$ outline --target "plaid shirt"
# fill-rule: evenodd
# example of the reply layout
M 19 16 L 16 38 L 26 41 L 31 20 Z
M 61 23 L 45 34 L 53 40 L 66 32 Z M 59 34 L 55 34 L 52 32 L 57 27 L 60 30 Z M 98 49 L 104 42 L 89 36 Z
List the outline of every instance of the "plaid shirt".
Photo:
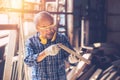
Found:
M 24 62 L 29 66 L 32 68 L 32 80 L 66 80 L 65 64 L 65 62 L 63 61 L 68 60 L 69 53 L 68 53 L 62 49 L 58 52 L 60 53 L 54 56 L 48 56 L 40 62 L 36 62 L 37 57 L 39 53 L 43 51 L 44 49 L 53 44 L 60 43 L 61 43 L 70 48 L 71 49 L 73 49 L 68 40 L 67 37 L 59 33 L 57 33 L 57 35 L 56 40 L 52 42 L 50 41 L 46 42 L 48 43 L 44 45 L 40 42 L 39 36 L 40 34 L 38 33 L 36 34 L 27 40 L 25 46 L 25 57 Z

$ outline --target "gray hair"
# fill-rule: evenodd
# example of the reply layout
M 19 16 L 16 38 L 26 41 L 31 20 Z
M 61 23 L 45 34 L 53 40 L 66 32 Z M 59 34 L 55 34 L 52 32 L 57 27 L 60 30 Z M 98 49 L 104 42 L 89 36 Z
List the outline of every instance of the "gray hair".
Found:
M 42 12 L 37 13 L 34 18 L 35 27 L 36 26 L 40 26 L 38 25 L 44 21 L 46 21 L 46 20 L 51 22 L 51 24 L 54 24 L 54 18 L 53 17 L 49 12 L 45 11 L 40 11 Z

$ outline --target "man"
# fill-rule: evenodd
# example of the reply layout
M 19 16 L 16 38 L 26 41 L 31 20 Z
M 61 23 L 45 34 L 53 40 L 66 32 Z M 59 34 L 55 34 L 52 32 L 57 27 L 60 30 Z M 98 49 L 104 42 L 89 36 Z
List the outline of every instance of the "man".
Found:
M 54 22 L 54 18 L 47 12 L 45 11 L 43 11 L 36 14 L 34 22 L 35 22 L 36 30 L 37 28 L 37 33 L 28 39 L 25 44 L 25 57 L 24 62 L 29 66 L 32 68 L 32 80 L 66 80 L 65 63 L 64 61 L 68 59 L 69 53 L 59 48 L 58 44 L 61 43 L 70 48 L 71 49 L 73 49 L 68 40 L 67 37 L 57 32 L 57 26 Z

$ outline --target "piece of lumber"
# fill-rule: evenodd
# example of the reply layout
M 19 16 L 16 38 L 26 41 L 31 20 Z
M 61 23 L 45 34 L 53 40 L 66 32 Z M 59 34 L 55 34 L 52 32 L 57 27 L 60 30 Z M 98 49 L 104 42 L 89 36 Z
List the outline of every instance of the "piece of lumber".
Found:
M 81 74 L 82 74 L 82 72 L 85 68 L 87 64 L 83 61 L 80 61 L 77 65 L 77 66 L 72 69 L 67 76 L 67 80 L 76 80 L 77 77 Z M 83 55 L 84 58 L 88 59 L 92 56 L 91 55 L 89 52 L 87 55 L 87 53 Z
M 66 51 L 71 54 L 75 55 L 76 56 L 81 60 L 88 64 L 90 64 L 90 60 L 86 59 L 79 54 L 78 54 L 74 51 L 70 49 L 62 44 L 58 44 L 58 46 Z
M 102 69 L 97 69 L 94 73 L 90 78 L 89 80 L 97 80 L 99 76 L 102 72 Z

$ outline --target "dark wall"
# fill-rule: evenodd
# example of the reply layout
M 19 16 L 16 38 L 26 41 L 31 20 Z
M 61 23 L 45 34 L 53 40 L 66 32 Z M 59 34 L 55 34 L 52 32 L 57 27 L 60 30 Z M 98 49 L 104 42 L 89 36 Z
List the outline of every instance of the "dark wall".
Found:
M 3 58 L 5 50 L 5 46 L 1 46 L 3 47 L 0 47 L 0 59 L 4 59 Z
M 106 21 L 107 23 L 107 42 L 112 43 L 114 43 L 120 45 L 120 0 L 107 0 L 107 4 L 106 7 L 107 15 L 106 13 L 107 17 Z
M 106 3 L 105 0 L 74 0 L 74 12 L 73 10 L 74 14 L 74 29 L 76 29 L 80 28 L 80 32 L 81 30 L 81 20 L 83 16 L 85 20 L 89 22 L 89 24 L 87 24 L 89 29 L 88 30 L 90 31 L 86 31 L 87 35 L 86 33 L 87 36 L 86 36 L 88 40 L 83 40 L 85 41 L 85 45 L 87 45 L 97 42 L 106 42 L 106 36 L 107 38 L 106 31 L 107 31 L 106 28 L 106 19 L 105 21 L 106 17 L 105 14 L 106 12 L 105 7 Z M 76 34 L 75 35 L 76 37 Z
M 105 12 L 106 12 L 105 9 L 105 0 L 89 0 L 88 3 L 88 7 L 89 5 L 88 10 L 88 18 L 90 22 L 89 21 L 90 25 L 90 30 L 89 34 L 91 35 L 89 37 L 90 41 L 89 39 L 90 43 L 99 42 L 106 42 L 106 36 L 107 38 L 106 33 L 107 31 L 105 21 L 105 15 L 106 17 Z
M 0 47 L 0 61 L 1 59 L 0 64 L 0 80 L 2 80 L 3 76 L 4 69 L 4 65 L 5 61 L 4 58 L 5 46 L 1 46 L 3 47 Z

